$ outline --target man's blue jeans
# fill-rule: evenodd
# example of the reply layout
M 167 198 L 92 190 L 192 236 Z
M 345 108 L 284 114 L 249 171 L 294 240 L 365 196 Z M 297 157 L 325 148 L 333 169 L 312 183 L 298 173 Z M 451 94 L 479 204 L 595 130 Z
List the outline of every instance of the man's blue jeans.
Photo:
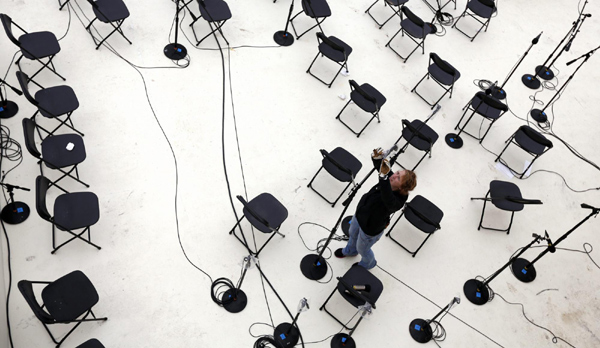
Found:
M 355 216 L 354 215 L 350 223 L 349 234 L 349 240 L 346 246 L 341 252 L 346 256 L 353 256 L 360 254 L 362 258 L 359 265 L 367 269 L 370 269 L 376 266 L 377 262 L 371 249 L 374 244 L 382 237 L 384 231 L 375 236 L 369 236 L 361 229 Z

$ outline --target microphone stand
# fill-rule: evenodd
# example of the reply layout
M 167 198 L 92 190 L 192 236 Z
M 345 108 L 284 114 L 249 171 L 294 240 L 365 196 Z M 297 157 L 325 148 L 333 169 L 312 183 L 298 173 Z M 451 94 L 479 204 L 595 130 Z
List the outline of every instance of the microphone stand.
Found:
M 287 19 L 285 29 L 282 31 L 278 31 L 274 34 L 273 38 L 276 43 L 281 46 L 285 46 L 286 47 L 292 45 L 294 42 L 294 38 L 292 34 L 288 32 L 288 28 L 291 16 L 293 11 L 294 5 L 294 0 L 292 0 L 291 3 L 288 16 Z
M 2 92 L 2 84 L 9 86 L 13 91 L 19 95 L 23 95 L 21 91 L 10 85 L 4 80 L 0 79 L 0 119 L 6 119 L 15 116 L 18 112 L 19 109 L 17 104 L 13 101 L 7 100 Z
M 336 232 L 345 213 L 358 191 L 370 176 L 376 169 L 372 168 L 362 181 L 355 185 L 351 190 L 347 199 L 342 204 L 344 207 L 339 217 L 326 241 L 318 255 L 316 254 L 308 254 L 301 260 L 300 269 L 305 277 L 312 280 L 318 280 L 323 278 L 327 272 L 327 264 L 325 260 L 322 256 L 323 253 L 327 248 Z M 396 161 L 400 153 L 398 152 L 390 159 L 390 166 L 392 166 Z
M 30 191 L 30 189 L 24 188 L 18 186 L 2 183 L 0 185 L 6 187 L 10 197 L 10 202 L 2 210 L 0 214 L 1 220 L 9 224 L 17 224 L 21 223 L 27 219 L 30 213 L 30 208 L 26 203 L 18 201 L 15 203 L 14 198 L 13 189 L 20 189 L 26 191 Z
M 248 269 L 251 265 L 252 259 L 252 255 L 248 255 L 250 256 L 245 257 L 243 261 L 244 262 L 243 271 L 239 281 L 235 288 L 231 288 L 224 292 L 222 298 L 225 299 L 232 299 L 229 301 L 224 301 L 223 304 L 224 309 L 231 313 L 237 313 L 242 311 L 246 307 L 247 303 L 247 297 L 245 293 L 241 290 L 241 286 L 245 276 Z
M 488 284 L 515 260 L 535 243 L 538 243 L 545 238 L 533 233 L 534 239 L 528 245 L 521 249 L 521 251 L 509 259 L 508 262 L 495 272 L 486 280 L 482 282 L 482 281 L 475 279 L 471 279 L 466 282 L 463 287 L 463 291 L 468 300 L 472 303 L 478 305 L 486 304 L 489 300 L 490 296 L 490 291 L 488 288 Z
M 433 337 L 433 330 L 431 327 L 430 323 L 434 322 L 442 313 L 447 312 L 452 308 L 455 303 L 460 304 L 460 298 L 456 297 L 430 320 L 426 320 L 418 318 L 412 321 L 409 326 L 409 331 L 412 338 L 416 341 L 420 343 L 426 343 L 430 341 Z
M 589 215 L 560 237 L 553 245 L 548 237 L 548 247 L 537 256 L 534 260 L 530 262 L 522 258 L 515 259 L 512 265 L 512 272 L 515 277 L 521 281 L 528 283 L 532 281 L 536 278 L 536 272 L 534 264 L 546 254 L 549 252 L 554 253 L 556 250 L 556 246 L 575 230 L 593 216 L 597 215 L 600 211 L 600 208 L 590 206 L 584 203 L 580 207 L 591 209 L 592 211 Z
M 492 96 L 500 100 L 505 99 L 507 95 L 503 88 L 512 76 L 516 70 L 518 68 L 533 46 L 538 43 L 539 37 L 543 34 L 543 30 L 537 37 L 533 39 L 531 44 L 529 47 L 521 57 L 517 63 L 513 67 L 508 76 L 503 83 L 499 86 L 494 86 L 491 88 L 492 92 Z
M 299 339 L 300 335 L 298 328 L 294 327 L 301 312 L 303 313 L 305 306 L 307 310 L 309 309 L 308 300 L 304 297 L 300 302 L 300 307 L 296 315 L 293 319 L 292 323 L 282 323 L 278 325 L 275 329 L 274 334 L 274 340 L 278 343 L 280 347 L 294 347 L 297 343 Z
M 553 79 L 555 75 L 551 68 L 551 67 L 565 50 L 568 51 L 570 48 L 570 44 L 580 29 L 586 17 L 590 16 L 592 15 L 583 14 L 583 10 L 587 4 L 588 0 L 586 0 L 581 11 L 578 16 L 578 18 L 573 24 L 563 39 L 559 43 L 552 53 L 548 57 L 546 61 L 541 65 L 537 66 L 535 70 L 535 75 L 528 74 L 522 75 L 522 81 L 525 86 L 531 89 L 538 89 L 541 84 L 537 76 L 545 80 L 549 80 Z M 573 32 L 573 36 L 566 45 L 562 47 L 557 56 L 556 56 L 549 65 L 548 63 L 550 60 L 563 43 Z
M 182 8 L 179 7 L 180 0 L 176 0 L 176 15 L 175 24 L 176 28 L 175 33 L 175 43 L 170 43 L 164 47 L 164 53 L 166 57 L 172 60 L 181 60 L 187 56 L 187 49 L 182 44 L 178 43 L 179 19 L 179 13 Z
M 550 101 L 546 104 L 542 110 L 536 109 L 532 109 L 530 112 L 530 116 L 535 120 L 540 123 L 547 121 L 547 115 L 545 111 L 561 93 L 567 86 L 577 72 L 582 66 L 583 64 L 587 62 L 593 53 L 600 48 L 600 45 L 598 47 L 571 61 L 566 64 L 567 66 L 572 64 L 576 61 L 582 58 L 585 58 L 581 63 L 575 70 L 567 80 L 557 91 Z

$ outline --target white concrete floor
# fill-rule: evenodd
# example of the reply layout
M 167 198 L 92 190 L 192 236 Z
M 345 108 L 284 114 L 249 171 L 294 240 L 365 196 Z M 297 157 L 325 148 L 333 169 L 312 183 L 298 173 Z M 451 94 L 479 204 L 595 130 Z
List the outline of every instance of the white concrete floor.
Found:
M 244 194 L 230 104 L 233 97 L 248 198 L 269 191 L 287 207 L 290 215 L 280 228 L 287 238 L 275 237 L 259 256 L 263 270 L 292 312 L 302 297 L 311 298 L 311 309 L 300 316 L 299 323 L 305 342 L 320 341 L 340 331 L 340 325 L 318 308 L 336 285 L 306 280 L 299 270 L 300 259 L 308 253 L 296 231 L 301 222 L 310 221 L 332 228 L 344 207 L 332 207 L 305 186 L 320 165 L 319 149 L 347 148 L 364 163 L 359 179 L 369 171 L 369 154 L 374 147 L 389 147 L 400 135 L 401 119 L 426 119 L 431 109 L 410 90 L 426 71 L 429 52 L 436 52 L 462 73 L 451 99 L 443 98 L 441 111 L 428 123 L 441 136 L 429 157 L 417 168 L 418 186 L 412 194 L 425 196 L 445 212 L 440 229 L 414 258 L 385 237 L 373 248 L 380 266 L 406 284 L 400 283 L 377 267 L 371 271 L 386 287 L 373 314 L 353 335 L 359 347 L 418 347 L 407 332 L 411 319 L 434 317 L 441 307 L 460 293 L 464 299 L 442 322 L 448 334 L 441 347 L 569 347 L 563 340 L 553 345 L 551 333 L 527 323 L 519 306 L 509 305 L 497 297 L 485 306 L 472 305 L 461 293 L 464 282 L 478 275 L 488 276 L 505 263 L 514 251 L 532 240 L 531 234 L 548 231 L 554 241 L 588 214 L 579 204 L 600 205 L 599 192 L 573 193 L 557 175 L 541 172 L 526 180 L 510 179 L 496 168 L 493 156 L 467 135 L 463 149 L 453 150 L 442 141 L 461 117 L 461 109 L 478 90 L 473 79 L 502 80 L 540 30 L 545 32 L 506 87 L 512 112 L 524 118 L 532 106 L 532 91 L 521 85 L 520 76 L 544 61 L 577 17 L 577 1 L 500 1 L 498 17 L 473 42 L 449 26 L 445 37 L 427 37 L 425 56 L 417 52 L 404 64 L 385 44 L 400 26 L 395 18 L 380 30 L 364 11 L 371 1 L 330 1 L 333 15 L 322 24 L 325 33 L 342 39 L 355 48 L 349 60 L 350 76 L 339 76 L 330 90 L 305 72 L 318 49 L 314 30 L 287 48 L 239 48 L 223 51 L 233 85 L 226 84 L 225 150 L 232 195 Z M 183 38 L 192 62 L 186 69 L 142 69 L 155 120 L 139 73 L 104 47 L 96 51 L 91 38 L 74 15 L 54 63 L 77 94 L 81 107 L 72 115 L 76 127 L 85 133 L 87 160 L 79 166 L 81 177 L 100 198 L 101 219 L 92 229 L 93 240 L 103 248 L 99 251 L 77 240 L 51 255 L 51 226 L 36 214 L 34 192 L 17 192 L 17 198 L 29 204 L 33 213 L 24 224 L 6 227 L 11 242 L 13 282 L 9 316 L 15 347 L 50 347 L 53 343 L 16 288 L 17 280 L 53 280 L 78 268 L 90 277 L 101 297 L 94 313 L 110 318 L 107 322 L 82 324 L 62 346 L 71 348 L 95 336 L 107 347 L 250 347 L 255 340 L 247 331 L 252 322 L 270 322 L 258 270 L 250 269 L 242 287 L 249 299 L 247 308 L 239 314 L 230 314 L 210 300 L 210 280 L 187 262 L 179 245 L 174 204 L 177 177 L 177 203 L 181 242 L 190 259 L 212 276 L 237 280 L 245 248 L 228 233 L 235 222 L 228 196 L 221 156 L 222 58 L 217 50 L 197 50 Z M 533 283 L 521 283 L 506 270 L 490 285 L 508 301 L 523 303 L 528 317 L 576 347 L 600 347 L 600 272 L 585 254 L 560 250 L 543 258 L 537 265 L 538 277 Z M 598 58 L 593 56 L 579 71 L 554 107 L 554 132 L 591 160 L 599 164 L 597 134 L 600 124 L 593 105 L 597 98 Z M 123 27 L 133 46 L 115 34 L 107 41 L 125 58 L 142 67 L 175 67 L 162 53 L 173 17 L 174 3 L 163 1 L 127 1 L 131 14 Z M 222 29 L 231 45 L 274 46 L 271 35 L 284 26 L 290 1 L 229 1 L 233 17 Z M 492 179 L 516 182 L 526 198 L 539 198 L 545 203 L 516 213 L 510 235 L 477 229 L 482 203 L 468 198 L 484 196 Z M 388 98 L 379 123 L 372 123 L 359 139 L 334 118 L 345 103 L 337 95 L 350 93 L 348 79 L 371 83 Z M 4 0 L 0 10 L 29 31 L 49 30 L 62 37 L 69 23 L 69 11 L 59 11 L 55 1 Z M 545 169 L 560 172 L 572 188 L 580 190 L 600 186 L 598 171 L 572 155 L 560 141 L 550 138 L 556 146 L 534 163 L 533 170 Z M 565 67 L 565 63 L 598 46 L 600 6 L 591 1 L 585 11 L 591 13 L 570 50 L 556 62 L 560 88 L 578 64 Z M 506 139 L 524 122 L 508 113 L 496 123 L 482 145 L 498 154 Z M 584 241 L 600 248 L 599 221 L 591 218 L 559 246 L 581 250 Z M 24 149 L 23 162 L 5 181 L 32 189 L 39 170 L 33 157 Z M 17 141 L 23 144 L 21 119 L 35 113 L 32 104 L 10 92 L 9 97 L 21 106 L 18 116 L 4 121 Z M 274 324 L 291 320 L 269 287 L 265 288 Z M 417 246 L 423 235 L 404 220 L 395 228 L 396 235 Z M 0 35 L 0 70 L 5 72 L 16 49 L 4 35 Z M 327 278 L 343 275 L 356 260 L 332 258 Z M 343 321 L 350 318 L 356 310 L 337 295 L 330 305 Z M 486 224 L 500 227 L 508 223 L 509 214 L 487 207 Z M 324 229 L 304 225 L 301 230 L 309 247 L 328 234 Z M 369 118 L 354 106 L 345 110 L 344 119 L 359 127 Z M 421 0 L 411 0 L 407 6 L 427 21 L 433 15 Z M 314 73 L 331 77 L 336 66 L 325 60 L 317 61 Z M 47 87 L 64 83 L 46 70 L 35 80 Z M 419 90 L 432 99 L 441 90 L 431 81 L 424 81 Z M 318 185 L 333 196 L 340 184 L 321 176 Z M 76 11 L 91 16 L 91 6 L 83 0 L 70 0 Z M 506 155 L 518 168 L 529 157 L 515 150 Z M 177 173 L 169 146 L 156 122 L 158 118 L 170 140 L 178 163 Z M 421 155 L 413 149 L 400 157 L 401 163 L 413 163 Z M 379 19 L 392 13 L 379 2 L 372 11 Z M 475 20 L 465 17 L 458 26 L 473 33 Z M 393 45 L 404 52 L 413 42 L 396 38 Z M 304 29 L 314 23 L 302 14 L 294 23 Z M 546 89 L 536 97 L 546 103 L 555 93 Z M 84 191 L 80 184 L 64 180 L 67 190 Z M 23 70 L 33 72 L 39 65 L 24 59 Z M 268 327 L 255 326 L 253 334 L 273 334 Z M 457 9 L 445 8 L 457 17 L 467 2 L 460 0 Z M 183 20 L 184 34 L 191 37 L 189 14 Z M 202 48 L 217 48 L 213 37 L 200 44 Z M 60 335 L 69 327 L 55 324 L 49 328 Z M 208 25 L 201 19 L 195 27 L 206 35 Z M 359 192 L 359 197 L 375 183 L 374 175 Z M 524 255 L 531 260 L 543 249 L 532 249 Z M 13 64 L 7 81 L 17 84 Z M 51 189 L 48 204 L 61 192 Z M 329 339 L 312 346 L 329 348 Z M 467 128 L 477 133 L 477 118 Z M 6 245 L 3 241 L 3 264 L 6 269 Z M 360 197 L 356 198 L 347 213 L 353 212 Z M 332 251 L 345 244 L 333 241 Z M 259 243 L 267 239 L 260 233 L 256 237 Z M 233 198 L 239 215 L 242 206 Z M 600 261 L 597 250 L 590 254 Z M 189 5 L 198 14 L 197 4 Z

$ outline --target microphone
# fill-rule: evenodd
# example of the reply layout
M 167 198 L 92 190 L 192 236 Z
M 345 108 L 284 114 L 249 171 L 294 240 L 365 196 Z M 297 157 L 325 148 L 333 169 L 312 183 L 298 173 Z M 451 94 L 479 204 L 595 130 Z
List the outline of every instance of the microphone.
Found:
M 498 81 L 496 81 L 486 89 L 485 92 L 486 95 L 491 95 L 493 91 L 493 88 L 497 86 Z
M 537 238 L 541 238 L 543 237 L 535 233 L 534 234 L 533 232 L 532 237 Z
M 585 14 L 582 16 L 586 17 L 590 17 L 593 15 L 589 14 Z
M 370 292 L 371 288 L 372 287 L 368 284 L 364 285 L 353 285 L 352 289 L 359 291 L 363 291 Z
M 383 159 L 385 159 L 392 153 L 398 150 L 398 149 L 397 145 L 393 145 L 390 149 L 384 151 L 383 154 Z
M 600 208 L 596 208 L 587 204 L 583 203 L 581 204 L 581 208 L 588 209 L 596 210 L 600 210 Z
M 20 96 L 23 95 L 23 92 L 18 89 L 14 87 L 10 86 L 10 87 L 16 94 Z
M 545 239 L 547 240 L 548 244 L 548 248 L 551 253 L 553 253 L 557 250 L 556 249 L 553 245 L 551 240 L 546 230 L 545 233 Z
M 570 40 L 565 47 L 565 51 L 567 52 L 569 51 L 571 46 L 572 40 Z
M 457 304 L 461 304 L 459 303 L 461 302 L 460 297 L 454 297 L 453 302 Z
M 532 44 L 534 45 L 538 43 L 541 36 L 543 32 L 543 30 L 541 33 L 532 40 Z

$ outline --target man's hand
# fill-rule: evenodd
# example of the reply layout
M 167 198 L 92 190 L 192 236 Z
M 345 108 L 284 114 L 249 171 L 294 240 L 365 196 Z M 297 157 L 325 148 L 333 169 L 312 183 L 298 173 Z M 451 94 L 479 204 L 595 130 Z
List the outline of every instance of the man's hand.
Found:
M 376 160 L 384 158 L 383 157 L 383 149 L 379 147 L 379 148 L 373 150 L 372 159 Z
M 379 175 L 382 176 L 387 176 L 387 174 L 391 171 L 389 163 L 387 159 L 384 159 L 381 164 L 379 171 Z

